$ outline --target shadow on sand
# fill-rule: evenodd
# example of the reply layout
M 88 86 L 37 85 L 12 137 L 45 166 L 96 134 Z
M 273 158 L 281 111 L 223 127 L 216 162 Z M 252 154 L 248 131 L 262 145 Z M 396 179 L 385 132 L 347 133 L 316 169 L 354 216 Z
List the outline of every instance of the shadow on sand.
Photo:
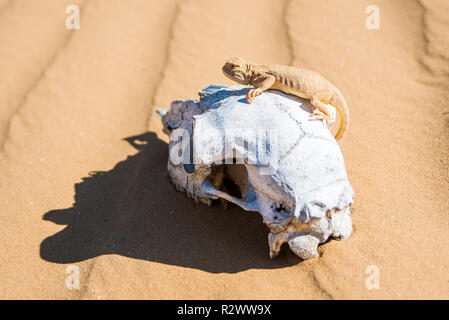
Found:
M 168 154 L 168 145 L 149 132 L 142 135 L 126 138 L 129 143 L 138 150 L 137 154 L 119 163 L 110 171 L 93 173 L 75 186 L 75 202 L 71 208 L 50 211 L 44 214 L 43 219 L 62 225 L 68 225 L 65 229 L 43 240 L 40 247 L 40 255 L 45 260 L 58 263 L 73 263 L 105 254 L 116 254 L 138 259 L 198 269 L 214 273 L 232 273 L 255 268 L 279 268 L 299 263 L 300 259 L 284 248 L 279 257 L 274 260 L 269 260 L 267 238 L 268 230 L 257 213 L 247 212 L 235 206 L 231 206 L 227 211 L 218 205 L 210 208 L 205 205 L 197 204 L 183 194 L 176 192 L 167 175 L 166 165 Z

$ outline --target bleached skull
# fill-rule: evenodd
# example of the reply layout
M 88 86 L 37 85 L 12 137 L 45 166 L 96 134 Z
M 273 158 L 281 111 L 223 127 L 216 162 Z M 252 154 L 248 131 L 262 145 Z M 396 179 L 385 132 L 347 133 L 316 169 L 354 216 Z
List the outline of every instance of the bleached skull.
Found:
M 353 200 L 353 191 L 347 177 L 343 158 L 338 145 L 323 122 L 311 118 L 312 106 L 306 101 L 275 91 L 270 90 L 257 97 L 252 104 L 247 104 L 245 98 L 248 88 L 239 86 L 228 87 L 214 85 L 200 91 L 200 100 L 173 101 L 169 111 L 160 111 L 165 132 L 170 135 L 168 169 L 170 179 L 177 188 L 196 200 L 211 205 L 214 200 L 223 199 L 237 205 L 246 210 L 259 212 L 270 229 L 268 237 L 271 258 L 279 253 L 281 245 L 286 242 L 299 257 L 306 259 L 318 256 L 317 247 L 329 238 L 344 239 L 351 235 L 352 227 L 350 213 Z

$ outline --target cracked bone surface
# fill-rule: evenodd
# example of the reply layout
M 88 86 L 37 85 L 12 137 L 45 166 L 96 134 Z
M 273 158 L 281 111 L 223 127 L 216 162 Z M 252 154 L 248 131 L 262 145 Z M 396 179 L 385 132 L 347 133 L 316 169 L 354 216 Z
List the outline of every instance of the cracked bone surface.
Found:
M 310 117 L 314 107 L 307 101 L 272 90 L 267 91 L 256 97 L 252 104 L 246 103 L 245 98 L 249 87 L 213 85 L 201 90 L 199 102 L 193 99 L 172 102 L 170 110 L 160 110 L 165 133 L 170 135 L 168 169 L 170 178 L 176 189 L 201 202 L 210 205 L 216 200 L 233 203 L 248 211 L 255 211 L 262 215 L 264 223 L 271 229 L 268 238 L 271 258 L 277 256 L 283 243 L 287 242 L 291 250 L 302 259 L 318 257 L 317 246 L 331 238 L 342 240 L 350 236 L 352 230 L 351 211 L 354 194 L 347 177 L 343 156 L 336 141 L 323 123 Z

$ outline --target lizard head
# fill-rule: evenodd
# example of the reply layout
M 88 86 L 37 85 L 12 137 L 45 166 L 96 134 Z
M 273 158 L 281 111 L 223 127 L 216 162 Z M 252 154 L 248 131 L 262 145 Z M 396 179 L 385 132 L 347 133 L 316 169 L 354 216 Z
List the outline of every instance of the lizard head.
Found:
M 250 64 L 241 58 L 232 58 L 227 60 L 222 69 L 225 76 L 234 81 L 240 84 L 246 85 L 250 83 L 251 77 L 252 72 L 251 71 Z

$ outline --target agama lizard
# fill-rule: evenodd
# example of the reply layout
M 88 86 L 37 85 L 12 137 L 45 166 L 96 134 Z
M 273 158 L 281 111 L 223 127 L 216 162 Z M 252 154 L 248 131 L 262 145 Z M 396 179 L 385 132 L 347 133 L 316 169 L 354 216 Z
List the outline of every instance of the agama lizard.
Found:
M 331 119 L 332 115 L 326 105 L 329 104 L 336 108 L 341 120 L 338 132 L 334 135 L 337 140 L 341 138 L 348 127 L 349 121 L 349 111 L 345 100 L 341 92 L 331 83 L 321 75 L 314 71 L 289 66 L 277 65 L 265 65 L 251 64 L 241 58 L 233 58 L 228 60 L 222 68 L 223 73 L 232 80 L 243 85 L 249 85 L 255 87 L 248 92 L 246 99 L 248 103 L 252 103 L 256 96 L 269 89 L 274 89 L 306 99 L 310 99 L 311 104 L 317 108 L 312 114 L 314 118 L 327 121 L 328 124 L 335 119 Z

